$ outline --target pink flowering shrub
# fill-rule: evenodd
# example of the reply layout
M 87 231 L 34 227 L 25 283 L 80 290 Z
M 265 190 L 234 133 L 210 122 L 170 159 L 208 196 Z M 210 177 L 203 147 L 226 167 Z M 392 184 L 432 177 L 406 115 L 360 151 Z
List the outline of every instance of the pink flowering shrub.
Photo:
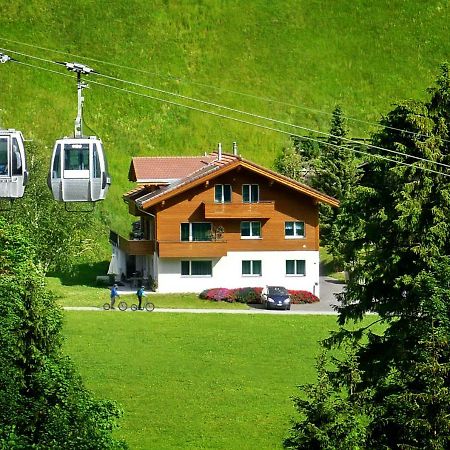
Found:
M 251 288 L 253 287 L 246 287 L 244 288 L 238 288 L 234 289 L 220 288 L 207 289 L 203 291 L 199 294 L 199 298 L 214 301 L 219 301 L 248 303 L 260 303 L 260 296 L 262 291 L 262 287 Z
M 291 304 L 307 304 L 312 303 L 319 302 L 319 298 L 313 294 L 308 291 L 300 290 L 289 290 L 289 293 L 291 297 Z
M 261 297 L 262 287 L 245 287 L 243 288 L 230 289 L 224 288 L 219 288 L 207 289 L 200 293 L 199 298 L 214 301 L 218 301 L 248 303 L 260 303 Z M 306 304 L 319 302 L 319 298 L 310 292 L 302 290 L 289 290 L 292 304 Z
M 201 292 L 199 296 L 201 299 L 205 299 L 215 301 L 230 301 L 228 300 L 231 296 L 231 292 L 229 289 L 225 288 L 215 288 L 213 289 L 208 289 Z

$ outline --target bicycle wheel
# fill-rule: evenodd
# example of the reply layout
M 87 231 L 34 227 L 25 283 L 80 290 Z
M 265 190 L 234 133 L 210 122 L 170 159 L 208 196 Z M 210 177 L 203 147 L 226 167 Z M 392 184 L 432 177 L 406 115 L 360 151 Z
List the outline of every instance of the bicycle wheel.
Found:
M 109 310 L 110 308 L 110 303 L 106 303 L 103 305 L 103 309 L 105 310 Z
M 138 307 L 136 304 L 132 304 L 131 306 L 131 310 L 134 311 L 135 311 L 139 308 Z
M 125 301 L 121 301 L 118 305 L 120 311 L 125 311 L 127 308 L 127 303 Z
M 145 309 L 149 312 L 152 312 L 153 311 L 155 307 L 153 303 L 151 302 L 147 302 L 145 305 Z

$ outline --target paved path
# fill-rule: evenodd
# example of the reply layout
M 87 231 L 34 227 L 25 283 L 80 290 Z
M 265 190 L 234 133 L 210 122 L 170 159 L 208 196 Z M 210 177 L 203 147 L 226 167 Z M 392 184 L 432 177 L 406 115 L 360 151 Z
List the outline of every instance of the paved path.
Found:
M 300 305 L 292 305 L 290 311 L 266 310 L 260 305 L 250 305 L 249 309 L 217 309 L 207 308 L 203 309 L 171 308 L 155 308 L 154 313 L 188 313 L 203 314 L 207 313 L 226 314 L 251 314 L 306 315 L 337 315 L 333 307 L 338 304 L 334 294 L 342 292 L 345 284 L 332 278 L 326 277 L 320 277 L 320 283 L 321 301 L 317 303 Z M 64 310 L 91 311 L 103 311 L 103 308 L 93 307 L 65 307 Z M 120 293 L 134 293 L 134 291 L 128 292 L 122 289 Z M 147 311 L 136 311 L 139 313 L 144 313 Z M 110 312 L 120 312 L 118 309 Z M 125 312 L 131 312 L 130 308 Z

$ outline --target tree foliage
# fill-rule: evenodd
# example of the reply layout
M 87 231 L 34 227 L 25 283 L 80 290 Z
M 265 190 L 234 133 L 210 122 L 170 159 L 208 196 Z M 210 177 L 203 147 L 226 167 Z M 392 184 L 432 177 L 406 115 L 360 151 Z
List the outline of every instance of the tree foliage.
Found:
M 447 169 L 435 163 L 450 164 L 450 87 L 448 66 L 444 65 L 436 86 L 429 90 L 430 98 L 427 102 L 409 101 L 396 106 L 382 121 L 383 129 L 372 138 L 375 145 L 397 151 L 398 164 L 374 157 L 364 166 L 364 173 L 359 186 L 355 186 L 343 200 L 336 230 L 339 234 L 341 251 L 350 270 L 350 278 L 338 309 L 340 330 L 327 341 L 328 348 L 348 341 L 353 342 L 360 380 L 354 386 L 344 379 L 350 365 L 344 361 L 336 370 L 329 396 L 339 393 L 346 403 L 347 411 L 351 411 L 356 400 L 360 402 L 362 448 L 373 449 L 447 449 L 450 445 L 450 349 L 448 340 L 450 335 L 450 221 L 450 180 Z M 385 327 L 384 333 L 375 333 L 371 327 L 360 326 L 351 332 L 346 328 L 349 323 L 361 320 L 367 312 L 376 313 Z M 314 418 L 310 408 L 300 405 L 308 425 Z M 337 434 L 331 429 L 326 435 L 334 440 Z M 296 432 L 305 433 L 304 425 Z
M 356 157 L 351 145 L 346 139 L 347 133 L 345 121 L 341 107 L 337 106 L 333 111 L 330 126 L 329 135 L 326 141 L 320 142 L 312 141 L 308 138 L 292 137 L 290 145 L 283 149 L 281 153 L 276 159 L 275 166 L 279 172 L 289 177 L 307 184 L 341 201 L 358 182 L 359 176 Z M 320 229 L 322 245 L 332 245 L 332 229 L 339 211 L 328 205 L 320 204 Z
M 12 222 L 22 224 L 29 232 L 29 238 L 37 251 L 44 271 L 70 272 L 81 256 L 93 256 L 99 249 L 98 243 L 92 237 L 93 229 L 100 226 L 94 214 L 67 212 L 63 204 L 54 200 L 47 185 L 48 165 L 48 157 L 33 143 L 27 143 L 27 157 L 28 169 L 31 175 L 23 198 L 14 202 L 10 211 L 3 211 L 4 216 Z
M 96 400 L 85 387 L 70 360 L 61 353 L 61 339 L 62 313 L 46 288 L 42 268 L 39 263 L 32 242 L 24 228 L 19 225 L 11 225 L 0 217 L 0 368 L 0 449 L 59 449 L 63 448 L 90 449 L 117 449 L 126 448 L 124 443 L 113 438 L 111 432 L 122 412 L 113 402 Z

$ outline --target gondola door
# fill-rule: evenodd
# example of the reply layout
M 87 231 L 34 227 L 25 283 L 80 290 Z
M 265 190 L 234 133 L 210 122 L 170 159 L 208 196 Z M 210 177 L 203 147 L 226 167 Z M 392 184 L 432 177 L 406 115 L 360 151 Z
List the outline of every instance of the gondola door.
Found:
M 13 199 L 23 197 L 25 188 L 28 178 L 28 173 L 26 169 L 25 154 L 23 143 L 23 139 L 21 133 L 16 131 L 8 131 L 8 134 L 0 136 L 0 198 Z

